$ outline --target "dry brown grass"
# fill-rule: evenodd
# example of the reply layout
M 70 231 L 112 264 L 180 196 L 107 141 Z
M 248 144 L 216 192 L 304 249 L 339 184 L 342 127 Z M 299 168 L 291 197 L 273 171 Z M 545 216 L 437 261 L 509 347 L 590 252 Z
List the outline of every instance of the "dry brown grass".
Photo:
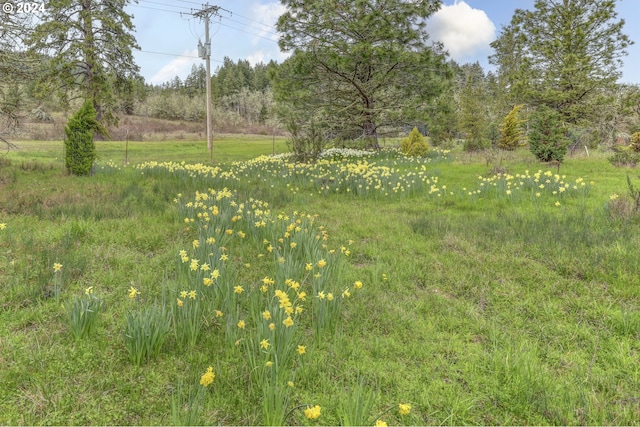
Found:
M 194 140 L 204 139 L 206 134 L 206 122 L 193 122 L 174 120 L 169 120 L 139 116 L 121 116 L 118 126 L 111 126 L 109 130 L 112 141 L 124 141 L 128 139 L 132 141 Z M 62 113 L 52 114 L 53 122 L 49 123 L 44 123 L 32 121 L 24 122 L 11 139 L 17 140 L 47 141 L 64 139 L 64 126 L 67 119 Z M 218 122 L 214 122 L 214 133 L 273 135 L 274 131 L 273 127 L 256 124 L 242 124 Z M 279 136 L 284 134 L 283 129 L 275 129 L 275 134 Z

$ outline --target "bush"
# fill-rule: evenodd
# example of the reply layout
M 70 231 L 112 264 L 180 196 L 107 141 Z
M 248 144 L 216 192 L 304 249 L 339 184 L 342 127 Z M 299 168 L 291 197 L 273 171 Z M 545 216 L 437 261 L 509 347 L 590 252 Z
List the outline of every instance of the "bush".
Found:
M 567 152 L 568 144 L 568 140 L 565 135 L 560 116 L 558 112 L 546 106 L 542 106 L 532 115 L 531 122 L 532 129 L 529 135 L 529 142 L 530 150 L 540 161 L 547 162 L 562 162 Z
M 318 125 L 312 122 L 304 125 L 301 125 L 294 120 L 292 120 L 288 123 L 287 128 L 290 134 L 290 138 L 286 143 L 293 152 L 295 160 L 299 162 L 306 162 L 316 160 L 326 145 L 326 141 Z
M 636 167 L 640 160 L 640 154 L 629 150 L 621 150 L 616 152 L 613 156 L 609 157 L 608 160 L 611 164 L 617 167 Z
M 463 150 L 466 152 L 475 152 L 484 150 L 490 147 L 492 145 L 488 139 L 476 138 L 465 139 L 463 146 Z
M 636 132 L 631 135 L 630 140 L 630 148 L 635 152 L 640 153 L 640 132 Z
M 425 140 L 423 135 L 420 133 L 415 126 L 407 137 L 402 139 L 401 144 L 401 150 L 405 155 L 410 156 L 417 156 L 421 157 L 426 155 L 429 149 L 428 145 Z
M 524 120 L 520 119 L 518 115 L 520 111 L 525 105 L 520 104 L 513 107 L 513 108 L 505 117 L 503 122 L 499 128 L 500 135 L 498 141 L 498 145 L 500 149 L 511 151 L 516 149 L 522 142 L 524 138 L 524 133 L 522 126 Z
M 108 132 L 97 120 L 97 113 L 91 100 L 87 100 L 84 104 L 69 120 L 65 128 L 65 165 L 68 171 L 72 174 L 82 176 L 89 175 L 93 166 L 96 156 L 96 149 L 93 135 L 97 133 L 108 137 Z

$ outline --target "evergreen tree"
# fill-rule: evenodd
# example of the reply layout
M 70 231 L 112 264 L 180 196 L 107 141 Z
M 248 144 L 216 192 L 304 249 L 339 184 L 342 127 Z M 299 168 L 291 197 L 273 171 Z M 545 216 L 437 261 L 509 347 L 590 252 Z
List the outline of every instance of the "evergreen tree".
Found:
M 113 86 L 114 82 L 127 79 L 137 74 L 138 68 L 133 59 L 132 49 L 139 48 L 132 33 L 134 28 L 130 16 L 124 10 L 130 0 L 60 0 L 47 2 L 45 12 L 41 15 L 41 21 L 27 40 L 28 44 L 32 50 L 51 56 L 46 74 L 39 81 L 41 89 L 47 93 L 52 89 L 61 93 L 64 103 L 76 96 L 91 100 L 97 112 L 98 120 L 104 120 L 108 123 L 117 121 L 113 113 L 115 103 Z
M 358 1 L 336 0 L 313 0 L 307 1 L 281 0 L 288 9 L 277 22 L 277 29 L 282 35 L 279 42 L 281 49 L 294 53 L 278 69 L 274 87 L 278 101 L 289 106 L 286 111 L 296 113 L 290 120 L 320 121 L 330 135 L 347 138 L 362 137 L 372 146 L 377 146 L 378 129 L 385 126 L 397 126 L 426 121 L 430 105 L 444 87 L 436 81 L 450 77 L 441 45 L 428 40 L 426 21 L 441 5 L 441 0 L 366 0 Z
M 566 137 L 566 129 L 564 128 L 561 116 L 559 112 L 543 105 L 538 108 L 532 115 L 530 122 L 531 124 L 531 130 L 528 137 L 529 141 L 530 151 L 535 155 L 538 160 L 545 162 L 554 162 L 561 163 L 566 155 L 568 145 L 568 141 Z
M 513 107 L 513 109 L 505 116 L 504 120 L 499 129 L 500 135 L 498 143 L 499 148 L 503 150 L 512 151 L 516 149 L 521 144 L 524 139 L 524 130 L 522 127 L 524 120 L 520 119 L 519 114 L 525 104 L 520 104 Z
M 65 165 L 70 174 L 82 176 L 89 175 L 93 166 L 96 156 L 96 149 L 93 135 L 97 133 L 104 136 L 108 135 L 107 131 L 97 120 L 97 113 L 94 108 L 92 100 L 87 100 L 79 110 L 69 119 L 65 129 Z
M 488 115 L 485 77 L 481 66 L 477 62 L 474 64 L 466 64 L 461 67 L 459 77 L 458 108 L 458 114 L 459 128 L 465 133 L 466 141 L 465 146 L 468 151 L 473 151 L 484 148 L 486 144 L 486 136 L 488 120 Z
M 489 60 L 498 67 L 502 82 L 512 96 L 512 104 L 523 102 L 534 106 L 545 105 L 557 111 L 562 121 L 574 125 L 583 125 L 595 121 L 601 113 L 612 105 L 617 80 L 621 74 L 622 57 L 627 53 L 626 49 L 632 42 L 622 31 L 624 20 L 617 20 L 615 9 L 615 0 L 536 0 L 533 11 L 516 9 L 510 24 L 503 29 L 498 39 L 492 43 L 495 53 Z

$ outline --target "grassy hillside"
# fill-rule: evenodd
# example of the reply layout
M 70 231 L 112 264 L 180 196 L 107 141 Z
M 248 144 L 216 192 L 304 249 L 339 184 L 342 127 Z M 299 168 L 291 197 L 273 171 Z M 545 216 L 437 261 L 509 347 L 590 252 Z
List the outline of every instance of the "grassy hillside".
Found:
M 24 142 L 0 161 L 0 424 L 289 424 L 293 425 L 374 424 L 640 424 L 640 328 L 639 229 L 627 188 L 627 172 L 636 188 L 640 183 L 636 170 L 614 169 L 600 152 L 567 159 L 559 171 L 536 162 L 528 152 L 517 152 L 502 161 L 502 175 L 484 157 L 432 151 L 426 160 L 407 159 L 390 150 L 367 156 L 338 153 L 313 165 L 295 165 L 281 159 L 253 158 L 273 151 L 271 138 L 229 137 L 216 143 L 212 165 L 202 143 L 175 141 L 129 144 L 129 166 L 124 166 L 123 143 L 97 143 L 101 162 L 92 178 L 68 177 L 62 170 L 62 143 Z M 276 153 L 285 150 L 283 140 L 276 140 Z M 144 324 L 158 340 L 144 337 Z M 135 345 L 147 342 L 149 352 Z

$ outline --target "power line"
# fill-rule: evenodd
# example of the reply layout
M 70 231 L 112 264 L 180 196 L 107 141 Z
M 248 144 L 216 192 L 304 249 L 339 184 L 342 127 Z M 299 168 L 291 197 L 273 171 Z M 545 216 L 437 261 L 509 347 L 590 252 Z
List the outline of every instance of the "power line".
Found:
M 270 29 L 271 30 L 278 30 L 272 25 L 266 24 L 256 20 L 244 16 L 236 13 L 234 13 L 234 15 L 252 22 L 258 23 L 259 24 Z
M 157 1 L 147 0 L 137 0 L 140 2 L 146 3 L 163 6 L 168 7 L 172 7 L 182 9 L 190 10 L 193 9 L 188 7 L 182 6 L 178 6 L 170 4 L 155 2 Z M 174 11 L 168 10 L 166 10 L 172 12 Z
M 152 7 L 138 5 L 134 4 L 130 4 L 129 6 L 139 8 L 151 10 L 154 10 L 166 12 L 178 14 L 181 14 L 182 12 L 165 9 L 163 9 Z
M 185 54 L 179 54 L 163 52 L 151 51 L 139 49 L 137 51 L 145 53 L 170 56 L 179 57 L 198 59 L 202 59 L 198 56 L 194 56 Z M 211 58 L 210 60 L 214 62 L 220 63 L 224 63 L 224 61 L 222 60 L 218 60 Z
M 236 15 L 249 21 L 257 23 L 269 29 L 269 31 L 252 26 L 249 27 L 258 31 L 265 31 L 273 36 L 277 36 L 277 32 L 270 31 L 275 29 L 275 27 L 271 26 L 241 15 Z M 154 10 L 182 15 L 191 13 L 154 7 L 131 4 L 131 6 L 150 10 Z M 220 25 L 260 38 L 267 40 L 274 41 L 273 39 L 265 36 L 247 31 L 245 29 L 236 27 L 221 23 L 219 23 Z M 165 4 L 149 0 L 138 0 L 146 3 L 159 5 L 191 10 L 190 8 Z M 230 18 L 226 18 L 231 21 L 243 25 L 247 25 L 244 23 Z M 190 2 L 186 0 L 182 1 L 190 4 L 201 4 L 194 2 Z M 228 11 L 232 14 L 234 12 Z
M 274 42 L 276 42 L 276 41 L 270 38 L 257 34 L 246 31 L 240 28 L 234 27 L 220 22 L 219 25 L 221 25 L 250 35 L 267 40 Z M 275 35 L 277 34 L 272 34 Z

